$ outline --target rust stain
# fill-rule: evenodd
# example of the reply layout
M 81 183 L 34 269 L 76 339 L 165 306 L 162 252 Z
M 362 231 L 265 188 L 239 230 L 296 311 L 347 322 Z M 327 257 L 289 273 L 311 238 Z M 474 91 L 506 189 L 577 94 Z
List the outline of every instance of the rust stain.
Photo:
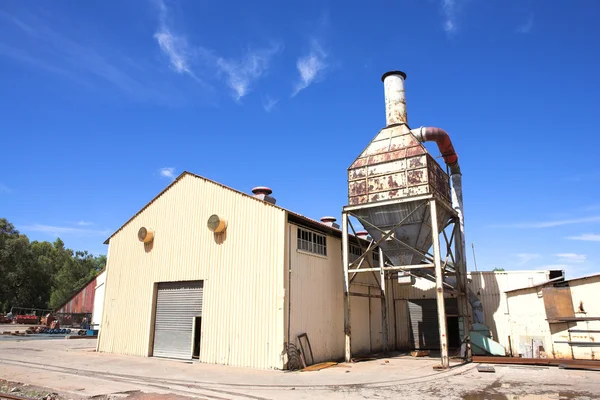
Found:
M 350 180 L 354 180 L 364 178 L 366 177 L 366 168 L 362 167 L 364 168 L 359 168 L 351 170 L 349 174 Z
M 420 169 L 422 170 L 419 170 L 409 171 L 407 175 L 407 181 L 409 185 L 415 185 L 420 184 L 424 182 L 424 170 Z
M 399 186 L 396 181 L 395 181 L 393 176 L 389 176 L 388 179 L 388 187 L 391 188 L 398 188 Z
M 356 160 L 355 161 L 351 166 L 350 168 L 358 168 L 363 166 L 367 164 L 368 157 L 363 157 L 365 158 L 360 158 Z
M 364 181 L 359 181 L 357 182 L 351 183 L 349 186 L 350 195 L 353 196 L 364 194 L 366 193 L 366 182 Z
M 416 147 L 411 147 L 407 149 L 406 148 L 406 153 L 407 157 L 413 156 L 420 155 L 425 153 L 425 150 L 420 146 L 414 146 Z
M 420 157 L 416 157 L 408 160 L 409 164 L 409 168 L 413 168 L 424 167 L 425 165 L 425 164 L 424 160 Z

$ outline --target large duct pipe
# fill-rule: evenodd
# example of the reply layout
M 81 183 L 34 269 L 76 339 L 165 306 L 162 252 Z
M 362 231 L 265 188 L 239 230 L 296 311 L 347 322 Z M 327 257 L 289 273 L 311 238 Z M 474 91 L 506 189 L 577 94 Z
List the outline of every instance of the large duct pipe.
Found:
M 460 168 L 458 164 L 458 158 L 448 133 L 441 128 L 431 127 L 421 127 L 416 129 L 412 129 L 411 132 L 420 142 L 432 141 L 436 142 L 445 162 L 450 169 L 452 175 L 455 174 L 460 174 Z
M 421 127 L 410 131 L 420 142 L 432 141 L 436 142 L 445 162 L 449 168 L 452 185 L 451 189 L 452 205 L 456 212 L 459 218 L 459 227 L 461 234 L 457 240 L 459 241 L 458 246 L 459 250 L 462 254 L 461 259 L 465 260 L 466 254 L 463 205 L 462 184 L 462 176 L 456 153 L 448 133 L 441 128 L 431 127 Z M 483 308 L 481 302 L 475 294 L 468 288 L 468 299 L 473 308 L 474 322 L 483 323 Z
M 402 123 L 407 123 L 406 101 L 404 85 L 404 81 L 406 78 L 406 74 L 401 71 L 390 71 L 383 74 L 382 79 L 384 85 L 386 116 L 386 126 Z
M 460 245 L 463 257 L 466 251 L 464 241 L 464 224 L 463 207 L 462 184 L 462 175 L 458 161 L 458 157 L 455 151 L 449 135 L 447 132 L 440 128 L 432 127 L 421 127 L 416 129 L 412 129 L 411 132 L 420 142 L 432 141 L 436 142 L 445 162 L 449 168 L 452 182 L 452 192 L 451 190 L 453 208 L 458 212 L 462 242 Z

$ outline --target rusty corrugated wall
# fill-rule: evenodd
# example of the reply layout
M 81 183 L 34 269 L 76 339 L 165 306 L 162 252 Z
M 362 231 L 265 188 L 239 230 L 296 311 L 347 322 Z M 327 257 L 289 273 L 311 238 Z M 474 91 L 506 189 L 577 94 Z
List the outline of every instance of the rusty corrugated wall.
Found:
M 78 292 L 72 297 L 62 306 L 55 311 L 58 313 L 92 313 L 93 311 L 95 293 L 96 277 L 88 283 Z

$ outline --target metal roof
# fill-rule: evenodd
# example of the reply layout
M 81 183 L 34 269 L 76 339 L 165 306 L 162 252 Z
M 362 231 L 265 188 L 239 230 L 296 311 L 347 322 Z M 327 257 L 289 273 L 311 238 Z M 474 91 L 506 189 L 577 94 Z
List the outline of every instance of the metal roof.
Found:
M 135 214 L 120 227 L 108 238 L 104 242 L 104 244 L 109 244 L 110 239 L 136 218 L 138 215 L 152 204 L 185 176 L 191 176 L 218 185 L 225 189 L 253 199 L 262 203 L 282 210 L 288 212 L 288 221 L 299 223 L 303 225 L 337 237 L 341 238 L 342 234 L 341 230 L 327 225 L 321 222 L 292 211 L 277 205 L 259 199 L 250 194 L 237 190 L 225 185 L 196 174 L 186 171 L 184 171 L 171 183 L 166 187 Z
M 511 293 L 524 290 L 545 286 L 551 284 L 568 284 L 568 283 L 580 280 L 584 280 L 592 278 L 600 277 L 600 273 L 595 273 L 597 274 L 593 274 L 581 277 L 571 279 L 567 280 L 562 280 L 558 279 L 563 277 L 556 278 L 530 286 L 522 288 L 514 289 L 505 292 L 507 293 Z

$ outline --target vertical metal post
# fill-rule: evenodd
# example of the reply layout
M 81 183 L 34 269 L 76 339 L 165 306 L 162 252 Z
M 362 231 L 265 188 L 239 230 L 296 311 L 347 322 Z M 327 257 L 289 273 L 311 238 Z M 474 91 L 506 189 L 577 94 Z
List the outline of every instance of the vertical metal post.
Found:
M 350 312 L 349 276 L 348 270 L 349 268 L 349 254 L 348 231 L 348 214 L 345 212 L 342 213 L 342 258 L 344 278 L 344 322 L 345 344 L 345 362 L 351 362 L 351 335 Z
M 382 326 L 382 338 L 383 352 L 386 353 L 389 351 L 388 344 L 388 329 L 387 312 L 386 289 L 385 273 L 384 268 L 385 264 L 383 251 L 380 246 L 378 249 L 379 253 L 380 278 L 381 292 L 381 304 Z
M 470 331 L 472 323 L 468 301 L 468 285 L 466 263 L 466 254 L 464 243 L 464 237 L 459 223 L 455 222 L 454 227 L 455 242 L 454 243 L 455 265 L 457 288 L 459 292 L 458 300 L 459 327 L 459 331 L 461 342 L 470 335 Z M 471 361 L 472 356 L 470 343 L 460 344 L 462 349 L 464 344 L 464 352 L 462 355 L 467 361 Z
M 449 367 L 447 335 L 447 325 L 444 298 L 444 290 L 443 286 L 444 278 L 441 263 L 441 257 L 439 235 L 436 200 L 430 200 L 430 208 L 433 246 L 436 284 L 437 305 L 440 340 L 441 362 L 441 367 L 445 369 Z

